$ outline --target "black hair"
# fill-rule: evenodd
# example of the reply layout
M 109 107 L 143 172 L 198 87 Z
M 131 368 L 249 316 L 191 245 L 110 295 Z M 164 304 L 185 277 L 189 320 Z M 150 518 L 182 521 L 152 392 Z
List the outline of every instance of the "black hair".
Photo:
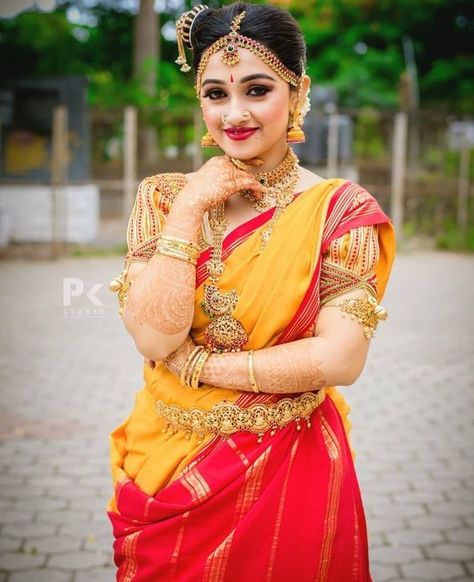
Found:
M 303 35 L 297 23 L 291 14 L 285 10 L 269 5 L 236 2 L 218 9 L 208 9 L 198 14 L 192 28 L 191 40 L 193 48 L 193 68 L 196 73 L 204 51 L 221 37 L 229 33 L 233 18 L 245 10 L 246 14 L 239 28 L 238 32 L 259 42 L 271 50 L 285 66 L 297 75 L 301 76 L 306 65 L 306 48 Z

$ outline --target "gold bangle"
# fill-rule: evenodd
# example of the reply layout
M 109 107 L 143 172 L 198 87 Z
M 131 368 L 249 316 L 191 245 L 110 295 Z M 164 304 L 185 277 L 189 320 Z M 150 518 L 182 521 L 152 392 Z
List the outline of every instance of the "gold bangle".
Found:
M 257 385 L 253 368 L 253 350 L 249 350 L 248 355 L 248 370 L 250 382 L 253 391 L 257 393 L 261 392 L 260 391 Z
M 193 260 L 197 260 L 200 254 L 200 250 L 196 250 L 196 248 L 190 246 L 177 243 L 163 242 L 160 241 L 156 246 L 157 249 L 165 249 L 172 250 L 183 253 L 193 258 Z
M 160 236 L 157 243 L 156 248 L 162 248 L 175 249 L 181 251 L 190 256 L 195 260 L 199 258 L 201 251 L 200 247 L 191 242 L 180 239 L 176 237 L 164 236 Z
M 191 387 L 191 377 L 195 364 L 204 348 L 198 345 L 193 357 L 188 360 L 184 377 L 184 385 L 189 388 Z
M 165 242 L 176 243 L 190 247 L 194 249 L 199 252 L 200 252 L 200 250 L 199 246 L 194 243 L 190 241 L 169 235 L 160 234 L 159 240 Z
M 184 364 L 180 374 L 180 382 L 182 386 L 186 386 L 186 380 L 188 367 L 191 362 L 199 351 L 201 351 L 202 347 L 202 346 L 197 345 L 188 356 Z
M 196 361 L 192 375 L 190 384 L 192 389 L 199 389 L 199 377 L 206 362 L 210 354 L 210 350 L 204 349 L 199 355 Z
M 182 260 L 190 264 L 196 265 L 197 261 L 187 254 L 181 252 L 174 249 L 170 249 L 162 247 L 158 247 L 155 252 L 156 254 L 160 254 L 181 260 Z

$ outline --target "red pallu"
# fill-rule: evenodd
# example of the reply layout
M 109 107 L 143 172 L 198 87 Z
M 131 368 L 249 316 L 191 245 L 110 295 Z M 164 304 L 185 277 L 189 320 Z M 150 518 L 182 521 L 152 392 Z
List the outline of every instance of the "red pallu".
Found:
M 109 512 L 116 539 L 114 546 L 118 582 L 192 581 L 219 582 L 265 581 L 282 582 L 289 580 L 320 582 L 370 582 L 366 524 L 360 492 L 345 431 L 339 415 L 331 399 L 327 397 L 313 413 L 311 427 L 296 431 L 293 423 L 270 437 L 267 433 L 261 444 L 256 444 L 256 435 L 242 432 L 224 440 L 217 437 L 186 469 L 181 476 L 152 498 L 141 492 L 131 480 L 122 483 L 117 495 L 120 514 Z

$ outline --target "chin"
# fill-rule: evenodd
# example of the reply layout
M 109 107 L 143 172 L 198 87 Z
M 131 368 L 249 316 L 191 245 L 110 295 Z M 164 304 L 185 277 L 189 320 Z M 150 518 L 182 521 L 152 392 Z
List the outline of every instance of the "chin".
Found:
M 253 144 L 240 142 L 239 144 L 237 141 L 237 145 L 231 144 L 226 143 L 225 146 L 220 146 L 224 153 L 230 157 L 237 158 L 243 160 L 251 159 L 259 156 L 266 151 L 266 148 L 262 147 L 262 144 Z

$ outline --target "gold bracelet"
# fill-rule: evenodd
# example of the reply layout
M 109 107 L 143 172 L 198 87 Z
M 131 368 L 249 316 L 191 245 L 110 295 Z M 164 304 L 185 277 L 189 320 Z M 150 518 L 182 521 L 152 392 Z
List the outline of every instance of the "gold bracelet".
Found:
M 186 254 L 187 254 L 197 261 L 201 253 L 201 250 L 199 246 L 191 242 L 179 238 L 166 235 L 161 235 L 158 240 L 157 247 L 173 249 L 184 252 Z
M 191 383 L 190 381 L 191 388 L 195 389 L 199 389 L 199 377 L 208 358 L 211 352 L 209 349 L 203 349 L 196 360 L 191 378 Z
M 186 382 L 188 373 L 188 368 L 192 360 L 194 359 L 198 352 L 200 352 L 202 348 L 202 346 L 197 345 L 188 356 L 184 364 L 180 374 L 180 382 L 182 386 L 187 386 Z
M 171 249 L 163 247 L 157 247 L 155 253 L 164 255 L 179 259 L 184 261 L 190 264 L 196 265 L 197 261 L 187 254 L 181 251 L 175 249 Z
M 195 352 L 194 357 L 189 359 L 186 367 L 186 371 L 184 377 L 185 386 L 189 388 L 191 387 L 191 377 L 196 363 L 200 355 L 203 350 L 203 346 L 196 346 L 199 348 Z
M 253 350 L 249 350 L 248 355 L 248 366 L 249 378 L 252 389 L 254 392 L 259 393 L 260 391 L 257 385 L 253 368 Z

